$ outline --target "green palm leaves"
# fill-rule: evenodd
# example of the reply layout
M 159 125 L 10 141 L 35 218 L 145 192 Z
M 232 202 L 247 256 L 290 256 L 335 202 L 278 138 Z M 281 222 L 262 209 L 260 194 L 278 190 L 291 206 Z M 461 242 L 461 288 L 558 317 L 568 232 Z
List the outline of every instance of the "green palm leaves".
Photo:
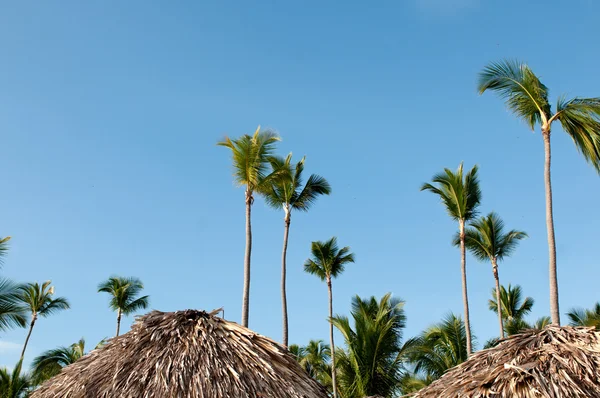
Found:
M 0 369 L 0 398 L 24 398 L 28 396 L 29 387 L 32 387 L 31 379 L 28 374 L 22 373 L 22 358 L 14 368 L 12 372 L 5 368 Z
M 112 310 L 117 312 L 117 323 L 116 336 L 119 336 L 121 317 L 123 315 L 129 315 L 141 309 L 147 308 L 149 304 L 149 296 L 138 297 L 144 287 L 142 282 L 136 278 L 126 278 L 113 276 L 98 286 L 98 292 L 108 293 L 110 297 L 109 305 Z
M 0 331 L 2 331 L 17 327 L 25 327 L 27 322 L 27 310 L 22 303 L 21 296 L 21 286 L 17 285 L 6 279 L 0 278 Z
M 67 366 L 75 362 L 85 355 L 85 340 L 82 338 L 77 342 L 68 347 L 61 347 L 43 352 L 42 354 L 35 358 L 32 364 L 33 372 L 32 374 L 35 384 L 40 384 L 61 372 L 63 367 Z
M 9 235 L 8 237 L 2 238 L 0 238 L 0 268 L 3 264 L 3 260 L 8 250 L 8 242 L 11 238 Z
M 594 307 L 591 310 L 578 308 L 576 309 L 572 309 L 567 315 L 570 320 L 570 324 L 573 326 L 578 326 L 595 327 L 596 329 L 600 329 L 600 303 L 596 303 Z
M 530 297 L 523 297 L 522 287 L 518 285 L 512 286 L 510 283 L 507 288 L 500 286 L 500 295 L 501 311 L 503 318 L 506 322 L 512 322 L 518 320 L 523 320 L 525 316 L 531 312 L 535 301 Z M 498 307 L 496 294 L 496 290 L 492 289 L 492 299 L 488 300 L 489 309 L 495 313 L 498 313 Z

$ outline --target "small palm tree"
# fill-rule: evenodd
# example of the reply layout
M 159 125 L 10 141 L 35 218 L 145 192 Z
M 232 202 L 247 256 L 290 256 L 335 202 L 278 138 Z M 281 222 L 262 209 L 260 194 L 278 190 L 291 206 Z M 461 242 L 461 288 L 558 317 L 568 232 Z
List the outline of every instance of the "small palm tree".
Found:
M 28 374 L 22 374 L 22 360 L 20 360 L 11 373 L 7 368 L 0 368 L 0 398 L 24 398 L 28 396 L 29 390 L 32 385 L 31 380 Z
M 47 317 L 63 310 L 69 309 L 70 305 L 66 298 L 62 297 L 53 298 L 55 289 L 51 285 L 51 281 L 47 281 L 42 284 L 34 283 L 29 283 L 22 286 L 20 299 L 31 315 L 30 327 L 24 345 L 21 355 L 21 360 L 23 359 L 32 331 L 36 322 L 39 317 Z
M 272 207 L 276 209 L 283 209 L 284 213 L 284 234 L 282 256 L 281 287 L 282 303 L 283 335 L 283 345 L 287 347 L 288 343 L 288 320 L 286 286 L 286 260 L 291 214 L 292 210 L 304 211 L 308 211 L 312 205 L 320 195 L 327 195 L 331 193 L 331 188 L 329 184 L 323 177 L 313 174 L 308 178 L 307 182 L 303 185 L 302 175 L 304 168 L 305 158 L 302 158 L 294 167 L 291 163 L 292 154 L 289 154 L 285 159 L 278 157 L 273 157 L 270 162 L 273 169 L 277 174 L 277 178 L 273 179 L 271 185 L 265 193 L 265 201 Z
M 410 352 L 409 357 L 414 364 L 416 373 L 423 373 L 434 379 L 438 378 L 449 369 L 460 364 L 468 359 L 467 338 L 465 325 L 460 317 L 453 314 L 449 314 L 439 323 L 427 329 L 417 338 L 416 342 Z
M 307 260 L 304 265 L 304 268 L 307 273 L 315 275 L 327 284 L 329 299 L 330 340 L 331 353 L 335 353 L 335 349 L 333 333 L 333 325 L 331 321 L 333 317 L 332 279 L 342 274 L 346 264 L 354 262 L 354 254 L 350 252 L 350 247 L 338 248 L 337 239 L 334 237 L 325 242 L 319 241 L 312 242 L 311 247 L 312 258 Z M 334 398 L 337 398 L 336 370 L 335 369 L 335 355 L 332 355 L 332 386 Z
M 244 265 L 244 280 L 242 314 L 242 325 L 248 328 L 250 283 L 250 273 L 252 240 L 251 217 L 251 207 L 254 201 L 254 192 L 262 193 L 268 185 L 269 180 L 268 173 L 269 160 L 275 148 L 275 143 L 280 140 L 276 134 L 270 131 L 260 131 L 260 125 L 252 136 L 247 134 L 233 140 L 227 137 L 216 145 L 228 147 L 232 153 L 234 172 L 234 180 L 238 185 L 246 187 L 245 194 L 246 216 L 246 243 Z
M 525 316 L 530 313 L 534 304 L 534 299 L 530 297 L 523 298 L 522 288 L 518 285 L 512 286 L 509 283 L 508 288 L 500 285 L 500 294 L 501 312 L 503 320 L 505 324 L 505 328 L 510 328 L 513 330 L 521 330 L 528 327 L 523 324 Z M 492 299 L 488 300 L 489 309 L 498 315 L 498 295 L 496 289 L 492 289 Z
M 596 329 L 600 329 L 600 303 L 596 303 L 594 307 L 590 310 L 584 309 L 573 309 L 566 315 L 569 317 L 571 326 L 578 326 L 595 327 Z
M 300 346 L 293 344 L 289 346 L 289 350 L 299 363 L 311 377 L 318 381 L 329 390 L 331 390 L 331 368 L 329 364 L 331 357 L 330 345 L 324 343 L 323 340 L 310 340 L 306 346 Z
M 75 362 L 85 355 L 85 340 L 82 338 L 77 342 L 68 347 L 61 347 L 43 352 L 43 353 L 34 359 L 32 363 L 32 377 L 36 385 L 38 385 L 60 373 L 63 368 Z
M 421 187 L 421 191 L 429 191 L 439 196 L 449 215 L 453 220 L 458 221 L 459 227 L 459 243 L 461 255 L 461 264 L 462 290 L 468 353 L 472 353 L 471 331 L 470 324 L 467 284 L 466 261 L 465 238 L 465 224 L 477 215 L 477 209 L 481 200 L 481 193 L 477 173 L 479 168 L 475 165 L 465 176 L 463 172 L 463 164 L 461 163 L 455 173 L 446 168 L 443 173 L 435 175 L 432 180 L 435 185 L 426 183 Z
M 515 250 L 519 240 L 523 239 L 528 236 L 525 232 L 514 230 L 504 233 L 504 222 L 496 213 L 492 212 L 485 216 L 472 222 L 465 232 L 465 244 L 474 257 L 481 261 L 490 261 L 496 286 L 497 301 L 500 302 L 500 285 L 498 271 L 498 262 L 508 256 Z M 500 338 L 504 337 L 504 325 L 502 319 L 502 311 L 498 312 L 500 334 Z M 460 242 L 459 236 L 456 236 L 454 244 L 458 246 Z
M 13 283 L 9 279 L 0 278 L 0 331 L 4 331 L 16 327 L 26 327 L 27 323 L 27 309 L 22 305 L 21 296 L 21 286 Z
M 586 160 L 590 163 L 600 172 L 600 98 L 574 98 L 569 100 L 562 96 L 558 98 L 555 112 L 552 111 L 548 96 L 548 89 L 526 64 L 506 60 L 488 65 L 479 75 L 478 91 L 481 94 L 488 90 L 496 91 L 505 100 L 507 107 L 518 117 L 524 120 L 533 131 L 538 123 L 541 129 L 545 153 L 545 169 L 546 219 L 548 236 L 551 316 L 553 324 L 560 325 L 555 238 L 552 201 L 551 174 L 551 151 L 550 140 L 552 123 L 559 121 L 564 131 L 573 139 L 577 148 Z
M 114 276 L 101 283 L 98 287 L 98 292 L 104 292 L 110 294 L 110 300 L 109 305 L 112 310 L 117 312 L 117 319 L 116 336 L 119 336 L 121 319 L 122 315 L 129 315 L 141 309 L 146 309 L 149 304 L 149 296 L 137 297 L 144 287 L 142 282 L 136 278 L 126 278 Z
M 354 324 L 354 329 L 350 324 L 349 319 L 344 316 L 335 316 L 332 320 L 333 325 L 340 331 L 344 338 L 346 349 L 338 351 L 338 368 L 340 372 L 340 388 L 344 393 L 345 398 L 360 398 L 368 396 L 378 396 L 387 397 L 399 391 L 402 379 L 406 372 L 403 366 L 404 353 L 408 350 L 408 346 L 401 344 L 402 337 L 406 322 L 403 300 L 393 299 L 389 292 L 379 300 L 373 297 L 364 300 L 357 296 L 353 298 L 351 314 Z

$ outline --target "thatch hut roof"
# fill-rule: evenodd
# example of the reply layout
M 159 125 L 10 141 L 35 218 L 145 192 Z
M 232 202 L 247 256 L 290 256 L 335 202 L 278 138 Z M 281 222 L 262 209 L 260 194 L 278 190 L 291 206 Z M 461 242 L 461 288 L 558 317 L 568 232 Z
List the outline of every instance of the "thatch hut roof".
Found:
M 235 323 L 229 322 L 203 311 L 187 310 L 168 313 L 154 311 L 140 318 L 128 333 L 111 340 L 103 347 L 93 351 L 75 363 L 63 369 L 61 373 L 44 384 L 32 394 L 30 398 L 92 398 L 116 397 L 121 398 L 227 398 L 231 397 L 316 398 L 327 398 L 327 392 L 306 373 L 283 347 L 273 341 Z
M 503 397 L 526 398 L 551 398 L 600 397 L 600 334 L 591 328 L 581 328 L 549 326 L 542 330 L 532 330 L 507 338 L 495 347 L 475 353 L 470 359 L 445 373 L 442 377 L 412 396 L 414 398 L 498 398 Z

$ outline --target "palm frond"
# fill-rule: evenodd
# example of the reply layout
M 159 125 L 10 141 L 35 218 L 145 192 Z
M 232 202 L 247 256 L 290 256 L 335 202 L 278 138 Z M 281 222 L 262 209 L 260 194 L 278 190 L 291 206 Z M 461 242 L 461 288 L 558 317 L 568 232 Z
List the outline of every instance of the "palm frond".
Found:
M 3 331 L 17 327 L 25 327 L 27 323 L 27 308 L 22 304 L 21 295 L 22 287 L 4 278 L 0 278 L 0 331 Z
M 4 259 L 8 251 L 8 241 L 12 238 L 9 236 L 4 238 L 0 238 L 0 269 L 4 263 Z

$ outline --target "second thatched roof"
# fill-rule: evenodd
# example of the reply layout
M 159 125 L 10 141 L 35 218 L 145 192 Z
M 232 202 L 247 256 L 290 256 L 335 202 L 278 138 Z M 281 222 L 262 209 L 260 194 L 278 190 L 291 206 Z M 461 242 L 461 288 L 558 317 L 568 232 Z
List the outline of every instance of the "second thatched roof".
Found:
M 529 331 L 508 338 L 495 347 L 475 353 L 469 360 L 450 370 L 430 385 L 412 396 L 414 398 L 497 398 L 503 397 L 526 398 L 567 398 L 600 397 L 600 334 L 591 328 L 581 328 L 549 326 L 542 330 Z
M 229 322 L 203 311 L 186 310 L 168 313 L 154 311 L 138 320 L 130 332 L 113 339 L 103 347 L 93 351 L 44 384 L 32 394 L 31 398 L 54 398 L 58 397 L 81 398 L 95 397 L 144 398 L 172 397 L 187 398 L 271 397 L 276 398 L 328 398 L 325 389 L 309 376 L 283 347 L 273 341 L 235 323 Z

